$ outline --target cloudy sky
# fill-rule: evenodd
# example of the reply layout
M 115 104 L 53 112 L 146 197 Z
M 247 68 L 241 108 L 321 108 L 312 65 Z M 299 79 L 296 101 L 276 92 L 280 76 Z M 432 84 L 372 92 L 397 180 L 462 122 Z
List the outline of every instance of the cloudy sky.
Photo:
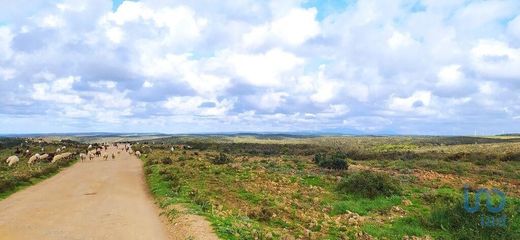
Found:
M 282 0 L 262 1 L 244 0 L 220 1 L 204 0 L 192 1 L 160 0 L 123 1 L 115 0 L 40 0 L 22 1 L 0 0 L 0 133 L 113 131 L 118 132 L 154 132 L 177 133 L 245 131 L 332 131 L 362 133 L 435 134 L 489 134 L 520 131 L 520 1 L 416 0 Z

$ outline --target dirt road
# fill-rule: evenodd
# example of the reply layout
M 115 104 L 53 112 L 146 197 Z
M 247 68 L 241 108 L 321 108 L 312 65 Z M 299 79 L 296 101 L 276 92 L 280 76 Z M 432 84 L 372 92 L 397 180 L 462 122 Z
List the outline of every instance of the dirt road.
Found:
M 92 239 L 132 239 L 155 240 L 168 239 L 168 232 L 159 217 L 159 213 L 147 191 L 142 172 L 141 161 L 123 151 L 118 155 L 115 148 L 109 148 L 108 152 L 116 154 L 116 159 L 103 160 L 98 158 L 91 161 L 79 162 L 49 179 L 14 194 L 0 202 L 0 239 L 14 240 L 19 239 L 65 239 L 69 240 Z

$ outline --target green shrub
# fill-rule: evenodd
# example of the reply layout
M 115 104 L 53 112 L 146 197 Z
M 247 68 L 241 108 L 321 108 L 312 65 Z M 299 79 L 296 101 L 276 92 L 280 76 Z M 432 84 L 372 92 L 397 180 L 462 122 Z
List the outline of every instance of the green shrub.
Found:
M 221 153 L 216 157 L 213 157 L 211 160 L 213 164 L 224 164 L 232 162 L 231 161 L 231 159 L 227 154 Z
M 212 209 L 212 205 L 209 199 L 205 194 L 200 192 L 196 190 L 192 190 L 192 191 L 188 193 L 188 195 L 194 203 L 200 207 L 202 211 L 207 212 L 211 210 Z
M 504 154 L 500 157 L 500 161 L 520 161 L 520 153 L 513 153 L 509 152 Z
M 337 188 L 339 192 L 345 193 L 362 196 L 362 197 L 373 198 L 380 196 L 386 196 L 397 195 L 401 193 L 402 189 L 399 181 L 395 179 L 384 173 L 375 172 L 367 171 L 363 171 L 354 173 L 348 176 L 341 182 L 339 184 Z
M 346 159 L 346 155 L 340 152 L 331 155 L 327 155 L 322 153 L 319 153 L 314 156 L 313 161 L 319 166 L 323 168 L 337 170 L 347 170 L 348 168 L 348 163 Z
M 462 195 L 456 203 L 443 203 L 437 202 L 432 208 L 431 214 L 423 221 L 427 226 L 443 230 L 451 233 L 453 239 L 466 239 L 470 240 L 475 239 L 520 239 L 520 234 L 517 223 L 511 221 L 515 216 L 514 210 L 506 208 L 504 212 L 507 219 L 506 227 L 497 226 L 487 227 L 483 227 L 480 225 L 481 217 L 481 213 L 470 214 L 463 208 Z M 497 214 L 486 213 L 487 216 L 501 217 L 503 213 Z
M 321 161 L 318 165 L 323 168 L 331 169 L 336 170 L 347 170 L 348 168 L 348 164 L 346 160 L 345 159 L 333 158 L 332 159 L 328 159 Z
M 322 162 L 320 161 L 325 160 L 326 156 L 326 155 L 322 153 L 319 153 L 315 154 L 315 155 L 313 159 L 314 163 L 319 164 L 319 162 Z

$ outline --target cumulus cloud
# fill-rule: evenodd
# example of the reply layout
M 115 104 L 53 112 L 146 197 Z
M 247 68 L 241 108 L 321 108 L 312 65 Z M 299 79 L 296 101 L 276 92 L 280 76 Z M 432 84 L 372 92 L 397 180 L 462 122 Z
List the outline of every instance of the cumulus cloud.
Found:
M 0 122 L 13 122 L 0 130 L 4 132 L 31 131 L 149 131 L 172 132 L 265 131 L 331 130 L 365 132 L 464 134 L 482 128 L 490 132 L 518 131 L 520 72 L 520 3 L 516 1 L 448 1 L 428 0 L 356 1 L 344 6 L 322 4 L 316 5 L 306 1 L 173 1 L 155 0 L 125 1 L 114 11 L 110 1 L 100 0 L 85 1 L 75 0 L 44 1 L 34 0 L 28 7 L 12 0 L 0 9 L 0 93 L 4 97 L 0 104 Z M 26 125 L 31 119 L 40 123 Z
M 475 70 L 487 77 L 496 78 L 503 78 L 516 79 L 520 78 L 520 56 L 520 48 L 509 47 L 508 44 L 497 40 L 480 40 L 476 46 L 471 51 L 472 62 L 475 68 Z
M 253 27 L 249 32 L 243 35 L 244 44 L 248 47 L 257 47 L 270 41 L 277 42 L 291 46 L 298 46 L 310 39 L 318 35 L 320 31 L 320 27 L 316 19 L 317 10 L 314 8 L 307 9 L 297 8 L 293 8 L 279 18 L 275 19 L 268 23 L 258 26 Z
M 8 27 L 0 27 L 0 60 L 7 60 L 11 57 L 12 53 L 11 47 L 11 42 L 13 38 L 13 35 L 11 31 Z

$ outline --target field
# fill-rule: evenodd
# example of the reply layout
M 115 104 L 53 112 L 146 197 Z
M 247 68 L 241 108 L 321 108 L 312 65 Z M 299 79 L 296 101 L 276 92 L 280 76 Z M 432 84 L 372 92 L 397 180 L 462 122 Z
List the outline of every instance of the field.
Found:
M 20 189 L 38 182 L 57 173 L 61 169 L 73 163 L 77 158 L 77 154 L 81 149 L 85 149 L 86 145 L 76 142 L 68 140 L 52 141 L 46 140 L 46 141 L 17 138 L 0 138 L 0 160 L 2 160 L 0 167 L 0 199 L 7 197 L 12 193 Z M 32 165 L 27 164 L 28 159 L 35 153 L 54 153 L 58 147 L 64 146 L 67 148 L 63 151 L 75 153 L 70 157 L 59 161 L 55 163 L 50 163 L 51 158 L 46 161 L 40 161 Z M 19 162 L 10 167 L 4 162 L 8 157 L 15 154 L 17 148 L 23 153 L 17 154 L 20 160 Z M 30 150 L 30 155 L 24 154 L 25 150 Z
M 297 137 L 260 135 L 256 136 L 195 136 L 175 137 L 135 143 L 133 148 L 142 152 L 146 176 L 153 195 L 174 224 L 178 213 L 178 204 L 184 205 L 192 212 L 205 216 L 212 224 L 218 235 L 224 239 L 520 239 L 520 144 L 517 138 L 426 137 Z M 474 206 L 475 192 L 482 188 L 496 188 L 505 193 L 506 205 L 495 214 L 486 209 L 486 197 L 482 196 L 480 211 L 471 213 L 464 209 L 464 191 L 468 193 L 470 206 Z M 490 207 L 498 206 L 501 200 L 498 194 L 490 196 Z

